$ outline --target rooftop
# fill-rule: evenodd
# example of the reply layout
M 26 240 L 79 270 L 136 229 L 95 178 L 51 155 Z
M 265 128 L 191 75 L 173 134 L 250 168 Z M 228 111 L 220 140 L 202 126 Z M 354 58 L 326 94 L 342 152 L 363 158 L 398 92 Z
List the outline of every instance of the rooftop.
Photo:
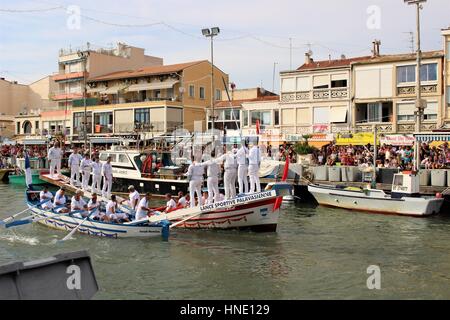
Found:
M 135 78 L 148 76 L 155 75 L 168 74 L 181 71 L 187 68 L 204 62 L 209 62 L 206 60 L 202 60 L 200 61 L 196 61 L 171 65 L 155 66 L 141 68 L 137 70 L 129 70 L 116 72 L 112 73 L 89 79 L 89 81 L 104 81 L 121 79 L 128 78 Z
M 405 61 L 416 60 L 417 56 L 416 53 L 408 53 L 404 54 L 381 55 L 376 57 L 369 57 L 365 59 L 355 61 L 351 64 L 364 64 L 390 62 L 401 61 Z M 432 51 L 422 52 L 422 59 L 440 58 L 444 56 L 444 50 L 438 50 Z
M 298 71 L 314 70 L 319 69 L 329 69 L 343 67 L 347 67 L 351 65 L 353 63 L 358 61 L 370 59 L 370 56 L 365 56 L 361 57 L 357 57 L 341 59 L 329 60 L 315 61 L 311 61 L 311 63 L 305 64 L 304 64 L 296 70 Z

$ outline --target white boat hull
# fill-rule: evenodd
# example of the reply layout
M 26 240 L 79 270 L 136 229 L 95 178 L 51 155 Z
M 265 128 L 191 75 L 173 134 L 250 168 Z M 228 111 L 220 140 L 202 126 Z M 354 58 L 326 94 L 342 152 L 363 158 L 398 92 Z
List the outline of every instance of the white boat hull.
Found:
M 117 239 L 118 238 L 154 237 L 162 235 L 162 226 L 130 226 L 92 221 L 87 221 L 76 231 L 79 233 L 94 236 Z M 67 216 L 63 216 L 43 210 L 35 208 L 31 210 L 36 214 L 36 218 L 50 217 L 49 219 L 38 221 L 38 223 L 54 229 L 70 232 L 81 223 L 84 219 Z
M 313 185 L 309 185 L 308 190 L 315 198 L 320 205 L 335 207 L 346 209 L 379 213 L 404 215 L 413 216 L 427 216 L 438 213 L 443 205 L 444 199 L 432 198 L 415 197 L 392 198 L 387 195 L 378 197 L 374 196 L 369 197 L 364 192 L 341 190 L 336 188 Z

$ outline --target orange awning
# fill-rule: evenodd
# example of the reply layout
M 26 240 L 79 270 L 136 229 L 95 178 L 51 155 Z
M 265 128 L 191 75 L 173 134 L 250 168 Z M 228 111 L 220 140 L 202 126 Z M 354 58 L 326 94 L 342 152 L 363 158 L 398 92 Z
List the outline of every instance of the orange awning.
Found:
M 309 141 L 308 143 L 309 145 L 314 147 L 318 149 L 321 149 L 322 147 L 327 145 L 331 143 L 330 141 Z

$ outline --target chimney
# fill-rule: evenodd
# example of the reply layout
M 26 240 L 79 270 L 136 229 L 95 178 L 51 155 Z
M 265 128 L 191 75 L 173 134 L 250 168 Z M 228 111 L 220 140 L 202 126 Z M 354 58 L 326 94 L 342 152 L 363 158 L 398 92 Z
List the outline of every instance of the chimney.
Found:
M 305 52 L 305 64 L 309 64 L 313 63 L 312 54 L 311 52 L 307 52 L 306 54 Z
M 373 51 L 372 49 L 373 56 L 371 57 L 379 57 L 380 55 L 380 49 L 381 41 L 376 39 L 372 42 L 373 44 Z

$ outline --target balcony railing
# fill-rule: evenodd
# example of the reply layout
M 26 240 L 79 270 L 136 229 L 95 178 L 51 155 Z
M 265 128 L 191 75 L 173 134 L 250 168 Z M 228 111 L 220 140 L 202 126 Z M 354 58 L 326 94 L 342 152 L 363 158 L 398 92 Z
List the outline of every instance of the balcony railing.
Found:
M 333 88 L 329 89 L 318 89 L 310 91 L 302 91 L 290 93 L 285 93 L 281 95 L 281 102 L 294 102 L 303 101 L 318 100 L 322 100 L 347 99 L 349 96 L 349 92 L 348 88 Z
M 373 132 L 373 125 L 375 125 L 379 133 L 390 133 L 394 132 L 394 127 L 392 123 L 381 123 L 373 124 L 369 123 L 365 123 L 363 124 L 357 124 L 356 126 L 358 130 L 358 131 L 367 132 Z
M 404 86 L 400 87 L 397 87 L 397 95 L 415 95 L 416 90 L 415 86 Z M 422 85 L 421 88 L 421 93 L 424 94 L 436 94 L 438 90 L 437 85 Z

